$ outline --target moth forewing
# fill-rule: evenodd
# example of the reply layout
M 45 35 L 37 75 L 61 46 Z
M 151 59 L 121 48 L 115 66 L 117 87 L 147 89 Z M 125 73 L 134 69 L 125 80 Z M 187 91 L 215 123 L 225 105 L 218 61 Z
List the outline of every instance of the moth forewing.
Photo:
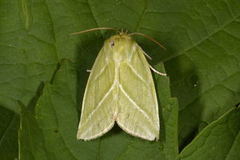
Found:
M 126 34 L 121 33 L 111 37 L 105 41 L 104 45 L 96 59 L 89 77 L 85 91 L 82 108 L 82 112 L 77 135 L 78 139 L 88 140 L 96 138 L 102 135 L 112 128 L 115 121 L 123 130 L 132 135 L 148 140 L 154 140 L 159 138 L 159 119 L 157 98 L 153 80 L 148 63 L 141 48 L 131 37 Z
M 117 118 L 117 122 L 120 127 L 128 133 L 141 138 L 149 140 L 154 140 L 159 138 L 159 125 L 158 104 L 154 84 L 149 65 L 144 55 L 144 53 L 140 46 L 135 42 L 134 43 L 131 50 L 132 52 L 128 52 L 130 58 L 124 63 L 120 66 L 119 72 L 120 76 L 119 83 L 120 92 L 119 93 L 119 109 L 120 111 Z
M 105 50 L 101 49 L 96 59 L 91 71 L 87 84 L 85 91 L 82 105 L 81 118 L 79 124 L 77 135 L 77 139 L 90 140 L 98 137 L 102 135 L 112 128 L 114 124 L 114 120 L 112 118 L 112 113 L 114 112 L 114 108 L 113 104 L 110 100 L 113 96 L 111 92 L 114 88 L 114 74 L 115 70 L 112 62 L 105 63 L 108 54 Z

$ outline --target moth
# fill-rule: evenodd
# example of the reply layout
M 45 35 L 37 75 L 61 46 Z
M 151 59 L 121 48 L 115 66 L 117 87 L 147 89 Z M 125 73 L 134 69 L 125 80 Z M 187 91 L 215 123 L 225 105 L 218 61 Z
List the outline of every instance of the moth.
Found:
M 89 78 L 86 87 L 82 104 L 81 116 L 77 133 L 77 139 L 88 140 L 94 139 L 101 136 L 112 128 L 115 123 L 123 130 L 129 134 L 147 140 L 151 141 L 159 139 L 160 123 L 157 97 L 153 80 L 150 68 L 162 75 L 166 75 L 164 73 L 160 73 L 150 66 L 145 57 L 145 55 L 148 57 L 142 49 L 131 36 L 134 34 L 142 34 L 140 33 L 134 33 L 128 34 L 120 31 L 118 34 L 112 36 L 104 42 L 104 44 L 97 57 L 91 70 Z M 77 34 L 95 30 L 106 29 L 111 29 L 109 28 L 96 28 L 88 30 L 74 33 L 72 34 Z

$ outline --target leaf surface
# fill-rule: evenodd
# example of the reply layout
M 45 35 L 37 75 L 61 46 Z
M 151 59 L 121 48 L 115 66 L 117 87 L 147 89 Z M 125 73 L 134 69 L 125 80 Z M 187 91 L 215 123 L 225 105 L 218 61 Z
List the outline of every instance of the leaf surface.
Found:
M 189 1 L 183 0 L 175 1 L 153 0 L 148 1 L 144 0 L 118 0 L 114 1 L 106 0 L 101 1 L 95 0 L 38 0 L 32 1 L 28 0 L 14 1 L 0 0 L 0 106 L 12 115 L 19 117 L 15 113 L 20 114 L 22 127 L 20 131 L 20 144 L 38 143 L 43 141 L 44 147 L 40 150 L 47 156 L 58 159 L 57 155 L 67 154 L 61 158 L 74 159 L 130 159 L 137 158 L 142 159 L 146 158 L 153 159 L 174 159 L 178 153 L 178 147 L 181 152 L 186 147 L 193 147 L 191 141 L 197 136 L 204 135 L 201 131 L 226 114 L 232 107 L 240 102 L 240 1 L 236 0 L 201 0 Z M 69 33 L 96 27 L 113 27 L 126 29 L 130 32 L 139 32 L 149 35 L 164 45 L 168 49 L 164 51 L 152 42 L 140 37 L 134 37 L 139 44 L 153 60 L 148 62 L 160 70 L 164 68 L 160 62 L 163 62 L 170 80 L 154 75 L 160 104 L 161 134 L 160 142 L 150 143 L 136 139 L 124 133 L 116 127 L 109 134 L 98 140 L 91 142 L 80 142 L 75 140 L 76 129 L 79 119 L 82 99 L 88 75 L 86 70 L 90 69 L 105 39 L 114 33 L 102 31 L 74 36 L 70 36 Z M 0 130 L 6 132 L 6 124 L 11 124 L 11 118 L 5 118 L 5 110 L 1 117 L 2 124 Z M 61 70 L 67 70 L 66 64 L 72 66 L 68 75 L 73 76 L 68 83 L 65 76 L 60 76 Z M 21 148 L 22 156 L 29 152 L 37 158 L 38 149 Z M 34 137 L 35 129 L 41 133 L 38 140 L 30 142 L 28 134 Z M 16 154 L 17 148 L 17 138 L 9 133 L 9 139 L 13 142 Z M 45 84 L 41 95 L 37 94 L 41 82 Z M 239 158 L 239 153 L 232 149 L 231 154 Z M 237 137 L 234 141 L 235 146 L 240 145 Z M 36 96 L 36 104 L 30 104 Z M 50 130 L 59 131 L 54 135 Z M 72 97 L 71 101 L 63 96 Z M 71 111 L 65 111 L 67 105 Z M 179 109 L 177 100 L 171 97 L 176 97 L 179 102 Z M 227 159 L 234 159 L 230 155 Z M 42 117 L 37 119 L 34 115 Z M 216 155 L 222 155 L 216 151 Z M 21 108 L 18 102 L 22 103 Z M 60 83 L 60 79 L 65 82 Z M 14 125 L 14 130 L 18 128 Z

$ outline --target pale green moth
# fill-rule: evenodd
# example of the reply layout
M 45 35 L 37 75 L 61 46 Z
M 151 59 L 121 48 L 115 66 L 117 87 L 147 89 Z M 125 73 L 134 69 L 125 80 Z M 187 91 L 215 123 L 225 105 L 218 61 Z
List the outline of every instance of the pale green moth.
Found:
M 85 92 L 82 104 L 81 116 L 77 133 L 77 139 L 90 140 L 101 136 L 112 128 L 116 122 L 121 129 L 134 136 L 151 141 L 159 139 L 160 124 L 159 119 L 158 103 L 154 83 L 150 69 L 151 67 L 148 63 L 144 55 L 145 53 L 142 49 L 131 37 L 132 34 L 141 34 L 139 33 L 135 33 L 129 34 L 121 32 L 106 40 L 95 61 L 90 73 Z M 75 33 L 73 34 L 77 34 L 94 30 L 107 29 L 110 28 L 96 28 Z M 158 72 L 159 74 L 164 75 L 164 74 Z

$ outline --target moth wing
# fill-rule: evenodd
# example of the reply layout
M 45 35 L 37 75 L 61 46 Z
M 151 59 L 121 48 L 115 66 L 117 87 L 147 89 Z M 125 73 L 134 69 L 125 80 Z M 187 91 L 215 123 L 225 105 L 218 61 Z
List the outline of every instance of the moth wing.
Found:
M 102 135 L 112 128 L 114 124 L 114 118 L 113 118 L 115 111 L 115 103 L 113 100 L 113 93 L 116 88 L 114 84 L 114 75 L 115 70 L 113 61 L 110 60 L 106 57 L 110 54 L 103 49 L 101 49 L 95 61 L 89 77 L 85 91 L 82 106 L 82 110 L 77 135 L 77 139 L 90 140 L 98 137 Z
M 144 51 L 136 43 L 133 48 L 126 63 L 121 63 L 120 67 L 119 76 L 120 77 L 119 82 L 119 98 L 117 122 L 120 127 L 125 131 L 130 134 L 144 139 L 150 140 L 154 140 L 159 138 L 159 120 L 158 105 L 156 93 L 154 83 L 150 69 L 147 61 L 144 55 Z

